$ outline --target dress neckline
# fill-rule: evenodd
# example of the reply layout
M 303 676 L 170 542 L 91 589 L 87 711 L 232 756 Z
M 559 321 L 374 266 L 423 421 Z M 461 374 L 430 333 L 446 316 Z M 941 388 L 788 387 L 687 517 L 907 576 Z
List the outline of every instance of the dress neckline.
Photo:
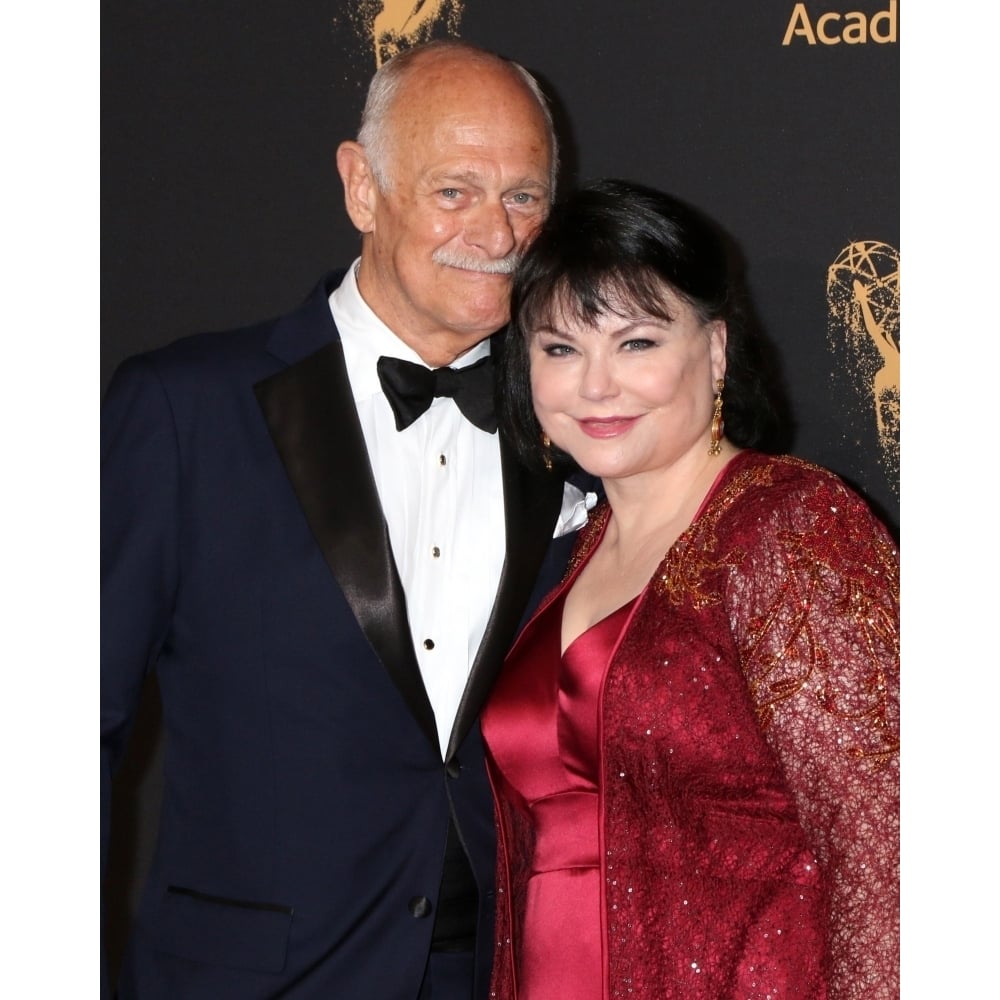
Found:
M 645 591 L 645 587 L 639 593 L 608 613 L 579 633 L 569 642 L 561 654 L 561 658 L 564 663 L 574 646 L 597 629 L 610 626 L 613 621 L 617 621 L 620 617 L 624 617 L 634 606 Z M 563 611 L 562 606 L 559 610 L 559 619 L 561 623 Z M 563 595 L 563 606 L 565 602 L 565 595 Z

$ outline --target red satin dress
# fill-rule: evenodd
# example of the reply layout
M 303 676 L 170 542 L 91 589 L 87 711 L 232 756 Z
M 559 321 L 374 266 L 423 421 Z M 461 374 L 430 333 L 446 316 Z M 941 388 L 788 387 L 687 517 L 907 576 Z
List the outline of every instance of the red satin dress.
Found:
M 504 678 L 517 678 L 517 684 L 499 684 L 483 718 L 484 736 L 511 795 L 531 821 L 535 836 L 532 865 L 519 937 L 518 970 L 518 1000 L 602 1000 L 603 940 L 599 854 L 598 775 L 598 724 L 600 692 L 606 667 L 634 602 L 628 603 L 577 637 L 560 657 L 563 598 L 558 598 L 534 622 L 529 641 L 520 643 L 508 661 Z

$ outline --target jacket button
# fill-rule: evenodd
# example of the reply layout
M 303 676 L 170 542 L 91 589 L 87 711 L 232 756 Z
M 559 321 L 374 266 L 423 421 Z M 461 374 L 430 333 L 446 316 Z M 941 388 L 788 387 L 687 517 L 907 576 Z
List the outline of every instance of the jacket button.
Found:
M 459 761 L 453 758 L 446 763 L 446 772 L 448 776 L 454 779 L 459 777 L 461 770 L 461 765 Z
M 429 900 L 423 896 L 415 896 L 410 899 L 408 905 L 409 910 L 414 917 L 419 919 L 427 917 L 432 912 L 432 906 Z

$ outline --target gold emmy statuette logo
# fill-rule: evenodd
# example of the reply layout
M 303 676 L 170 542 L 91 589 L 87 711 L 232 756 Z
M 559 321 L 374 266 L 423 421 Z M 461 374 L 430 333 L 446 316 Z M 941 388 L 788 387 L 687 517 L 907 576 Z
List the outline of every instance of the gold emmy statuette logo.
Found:
M 898 496 L 899 482 L 900 395 L 900 335 L 899 252 L 889 244 L 875 241 L 850 242 L 840 253 L 827 273 L 828 343 L 835 360 L 832 375 L 835 384 L 846 384 L 851 388 L 844 406 L 846 425 L 861 434 L 865 425 L 874 430 L 887 476 Z
M 898 39 L 898 0 L 889 0 L 887 9 L 878 11 L 869 17 L 857 10 L 844 13 L 824 12 L 811 21 L 806 3 L 796 3 L 786 28 L 782 46 L 789 46 L 795 39 L 803 39 L 808 45 L 836 45 L 842 43 L 849 45 L 865 44 L 870 41 L 877 44 L 896 43 Z
M 365 45 L 371 46 L 377 68 L 401 51 L 431 39 L 442 28 L 447 35 L 457 37 L 463 8 L 463 0 L 358 0 L 351 15 L 355 31 Z

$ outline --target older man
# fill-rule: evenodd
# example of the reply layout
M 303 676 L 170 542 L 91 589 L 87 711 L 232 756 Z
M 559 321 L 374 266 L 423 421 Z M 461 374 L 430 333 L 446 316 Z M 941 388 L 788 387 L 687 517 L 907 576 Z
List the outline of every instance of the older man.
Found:
M 357 142 L 343 142 L 337 157 L 349 216 L 361 234 L 361 257 L 346 271 L 330 276 L 298 310 L 278 320 L 231 333 L 195 336 L 123 363 L 107 392 L 103 413 L 102 780 L 106 789 L 123 748 L 146 671 L 157 670 L 166 734 L 164 797 L 157 849 L 124 962 L 120 998 L 465 1000 L 486 997 L 492 941 L 494 834 L 477 715 L 525 610 L 559 568 L 559 543 L 551 543 L 564 500 L 561 481 L 534 477 L 514 464 L 492 416 L 491 338 L 507 322 L 510 268 L 548 209 L 557 162 L 551 119 L 537 85 L 520 66 L 461 43 L 439 41 L 395 57 L 373 78 Z

